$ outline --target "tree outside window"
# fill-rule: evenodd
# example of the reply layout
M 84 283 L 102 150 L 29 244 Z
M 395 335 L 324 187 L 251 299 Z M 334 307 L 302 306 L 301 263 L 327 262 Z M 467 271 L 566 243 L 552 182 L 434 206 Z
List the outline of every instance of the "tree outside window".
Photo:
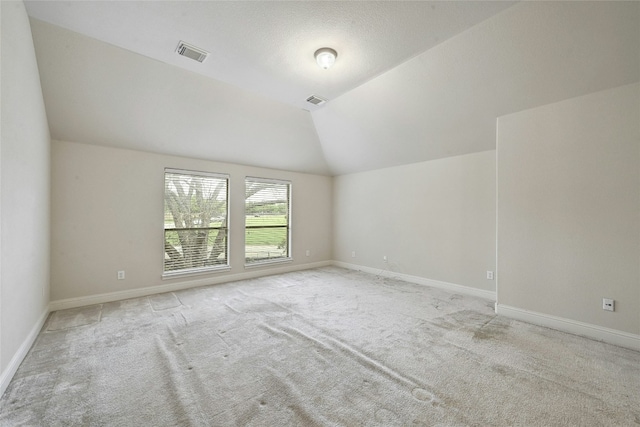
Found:
M 164 266 L 164 273 L 188 272 L 228 267 L 228 185 L 229 179 L 227 175 L 199 172 L 165 169 L 164 224 L 164 243 L 165 247 Z

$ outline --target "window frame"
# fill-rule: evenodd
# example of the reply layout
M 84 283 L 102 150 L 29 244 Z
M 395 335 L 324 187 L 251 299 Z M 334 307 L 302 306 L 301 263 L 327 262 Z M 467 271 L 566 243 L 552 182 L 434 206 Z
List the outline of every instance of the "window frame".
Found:
M 225 194 L 226 212 L 226 227 L 205 227 L 209 229 L 225 230 L 225 259 L 226 263 L 209 266 L 187 268 L 176 270 L 165 270 L 166 266 L 166 249 L 163 250 L 162 275 L 162 279 L 169 279 L 181 276 L 196 275 L 200 275 L 214 272 L 227 271 L 231 269 L 230 260 L 230 232 L 231 228 L 230 207 L 230 192 L 231 180 L 229 174 L 213 172 L 174 168 L 165 167 L 163 174 L 163 227 L 162 234 L 163 249 L 166 238 L 166 231 L 177 230 L 174 222 L 174 228 L 167 228 L 164 215 L 166 214 L 166 202 L 167 174 L 176 174 L 190 176 L 195 176 L 213 178 L 226 180 L 226 190 Z M 199 228 L 193 228 L 194 231 Z
M 244 185 L 245 189 L 244 210 L 244 263 L 245 268 L 250 268 L 263 266 L 273 264 L 287 263 L 293 261 L 292 250 L 292 203 L 293 185 L 291 181 L 282 179 L 265 178 L 252 176 L 245 176 Z M 270 184 L 287 185 L 287 225 L 278 227 L 286 227 L 287 248 L 285 256 L 252 261 L 247 261 L 247 248 L 246 237 L 248 228 L 263 228 L 266 226 L 254 227 L 247 226 L 247 203 L 246 190 L 248 182 L 256 182 Z

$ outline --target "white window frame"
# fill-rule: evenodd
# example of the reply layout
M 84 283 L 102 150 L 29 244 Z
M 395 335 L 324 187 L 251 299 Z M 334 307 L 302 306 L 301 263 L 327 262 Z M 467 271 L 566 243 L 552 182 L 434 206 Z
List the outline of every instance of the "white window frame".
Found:
M 166 206 L 166 196 L 167 174 L 177 174 L 189 176 L 196 176 L 213 178 L 226 180 L 226 207 L 225 246 L 225 259 L 226 263 L 203 267 L 184 268 L 177 270 L 165 270 L 166 266 L 166 249 L 163 250 L 162 277 L 164 279 L 173 278 L 179 276 L 202 274 L 221 271 L 226 271 L 230 269 L 230 231 L 231 227 L 229 214 L 230 210 L 230 177 L 228 174 L 180 169 L 170 168 L 165 168 L 163 175 L 164 188 L 163 203 L 163 236 L 162 240 L 164 248 L 166 232 L 174 229 L 166 227 L 164 217 Z M 194 227 L 193 229 L 199 229 Z
M 266 265 L 291 262 L 293 260 L 292 255 L 292 200 L 293 186 L 291 181 L 285 180 L 246 176 L 244 184 L 245 186 L 245 199 L 244 203 L 245 209 L 245 215 L 244 236 L 245 240 L 244 245 L 245 268 L 257 267 Z M 263 259 L 251 261 L 247 261 L 247 246 L 246 241 L 247 229 L 253 227 L 248 227 L 246 222 L 247 214 L 246 212 L 247 208 L 246 190 L 248 182 L 255 182 L 269 184 L 285 185 L 288 187 L 287 202 L 287 222 L 286 227 L 287 231 L 286 235 L 287 241 L 287 251 L 285 256 Z

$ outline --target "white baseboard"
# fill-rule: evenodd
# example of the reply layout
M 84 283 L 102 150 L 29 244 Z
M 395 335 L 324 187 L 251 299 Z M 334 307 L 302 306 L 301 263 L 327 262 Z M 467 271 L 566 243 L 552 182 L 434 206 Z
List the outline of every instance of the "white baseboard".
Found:
M 445 282 L 399 273 L 387 270 L 377 269 L 364 266 L 347 263 L 339 261 L 334 261 L 332 265 L 353 270 L 361 271 L 380 276 L 397 279 L 407 282 L 443 289 L 452 292 L 474 296 L 495 301 L 496 295 L 494 291 L 489 291 L 461 285 Z
M 518 320 L 585 337 L 631 349 L 640 351 L 640 335 L 633 334 L 582 322 L 527 310 L 496 303 L 496 314 L 501 315 Z
M 0 398 L 3 395 L 10 383 L 17 370 L 31 348 L 44 324 L 50 312 L 49 308 L 47 306 L 36 323 L 12 358 L 7 367 L 0 376 Z
M 204 286 L 250 279 L 271 275 L 316 268 L 332 265 L 332 261 L 322 261 L 320 262 L 274 267 L 267 269 L 253 269 L 242 273 L 203 278 L 172 283 L 148 287 L 80 297 L 58 300 L 50 302 L 50 311 L 54 311 L 122 300 L 187 289 Z

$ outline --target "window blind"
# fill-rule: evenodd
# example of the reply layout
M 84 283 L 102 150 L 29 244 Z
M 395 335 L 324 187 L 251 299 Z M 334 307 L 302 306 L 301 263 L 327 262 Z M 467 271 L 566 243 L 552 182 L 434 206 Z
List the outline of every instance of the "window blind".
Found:
M 164 273 L 193 272 L 228 267 L 228 175 L 171 169 L 165 169 L 164 224 Z
M 246 264 L 252 264 L 280 260 L 290 259 L 290 228 L 291 182 L 276 180 L 247 177 L 245 181 L 245 260 Z

